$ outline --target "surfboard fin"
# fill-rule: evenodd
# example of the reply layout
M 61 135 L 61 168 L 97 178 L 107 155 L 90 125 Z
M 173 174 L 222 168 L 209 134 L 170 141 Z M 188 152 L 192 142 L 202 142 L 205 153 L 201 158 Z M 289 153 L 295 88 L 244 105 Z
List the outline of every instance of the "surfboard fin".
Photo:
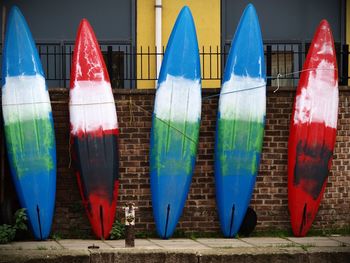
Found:
M 231 218 L 230 222 L 230 226 L 229 237 L 233 236 L 232 235 L 232 231 L 234 220 L 235 205 L 233 203 L 232 207 Z
M 103 218 L 103 208 L 101 204 L 100 207 L 100 214 L 101 230 L 101 240 L 104 240 L 104 226 L 103 221 L 104 223 Z
M 307 204 L 305 203 L 303 211 L 302 220 L 300 226 L 299 235 L 301 235 L 303 229 L 306 224 L 306 216 L 307 208 Z
M 40 216 L 40 209 L 38 205 L 37 206 L 37 216 L 39 228 L 40 235 L 40 239 L 43 240 L 42 231 Z
M 170 211 L 170 204 L 168 204 L 167 209 L 167 213 L 166 222 L 164 235 L 163 239 L 166 239 L 167 233 L 168 224 Z

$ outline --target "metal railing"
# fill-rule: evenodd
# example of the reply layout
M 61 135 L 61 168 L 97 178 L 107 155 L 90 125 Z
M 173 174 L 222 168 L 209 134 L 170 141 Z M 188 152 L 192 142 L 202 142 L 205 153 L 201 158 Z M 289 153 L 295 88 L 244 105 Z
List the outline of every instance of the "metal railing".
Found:
M 164 46 L 161 54 L 157 53 L 155 47 L 141 47 L 137 48 L 126 42 L 103 41 L 100 45 L 111 81 L 113 88 L 135 88 L 139 85 L 142 85 L 142 81 L 153 81 L 157 79 L 156 72 L 156 55 L 164 56 Z M 267 80 L 268 85 L 276 86 L 277 82 L 281 86 L 296 86 L 298 81 L 309 45 L 297 42 L 265 42 L 264 46 Z M 38 43 L 37 47 L 49 87 L 69 87 L 70 75 L 74 46 L 73 42 L 63 41 L 65 42 Z M 221 80 L 223 71 L 230 48 L 230 44 L 226 44 L 221 48 L 218 46 L 200 47 L 200 53 L 202 80 Z M 348 45 L 344 45 L 336 44 L 339 80 L 339 85 L 348 85 L 349 76 L 348 72 L 349 56 L 349 49 Z

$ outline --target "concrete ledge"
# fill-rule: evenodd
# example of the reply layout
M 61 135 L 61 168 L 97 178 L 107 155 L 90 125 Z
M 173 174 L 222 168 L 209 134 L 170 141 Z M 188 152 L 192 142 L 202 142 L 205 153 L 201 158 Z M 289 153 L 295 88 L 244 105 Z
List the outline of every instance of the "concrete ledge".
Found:
M 242 248 L 191 250 L 184 251 L 165 249 L 149 250 L 134 248 L 123 249 L 119 248 L 118 249 L 68 250 L 4 250 L 0 250 L 0 262 L 18 263 L 45 262 L 51 263 L 54 262 L 77 263 L 139 263 L 180 263 L 184 262 L 193 263 L 222 263 L 227 262 L 238 263 L 245 262 L 264 263 L 279 262 L 288 263 L 297 262 L 320 263 L 327 262 L 344 263 L 348 263 L 350 258 L 350 247 L 321 247 L 309 248 L 307 251 L 299 247 L 292 247 L 280 248 L 276 247 L 252 248 Z
M 68 239 L 56 241 L 41 241 L 16 242 L 0 246 L 0 263 L 6 262 L 15 263 L 39 262 L 96 263 L 168 263 L 180 263 L 184 262 L 193 263 L 245 262 L 264 263 L 278 262 L 285 263 L 299 262 L 316 263 L 348 263 L 350 258 L 350 236 L 332 236 L 330 237 L 308 237 L 300 238 L 288 237 L 284 238 L 274 237 L 258 237 L 231 239 L 220 238 L 176 239 L 163 240 L 159 239 L 135 239 L 136 248 L 125 248 L 124 240 L 76 240 Z
M 0 250 L 0 262 L 3 263 L 47 263 L 45 262 L 52 263 L 58 263 L 62 262 L 73 263 L 90 263 L 90 253 L 87 251 L 80 250 L 82 251 L 57 250 Z

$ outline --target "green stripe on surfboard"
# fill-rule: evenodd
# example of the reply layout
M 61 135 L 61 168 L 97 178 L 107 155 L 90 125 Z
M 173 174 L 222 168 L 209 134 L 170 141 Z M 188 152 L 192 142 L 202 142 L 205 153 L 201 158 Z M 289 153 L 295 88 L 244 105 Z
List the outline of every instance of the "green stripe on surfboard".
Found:
M 14 168 L 18 177 L 24 175 L 29 168 L 32 170 L 49 170 L 53 169 L 55 160 L 54 161 L 49 151 L 55 148 L 54 131 L 50 119 L 37 119 L 35 120 L 30 120 L 18 122 L 13 122 L 10 124 L 5 124 L 5 132 L 8 150 L 9 154 L 13 160 Z M 24 159 L 21 158 L 23 152 Z
M 198 136 L 200 124 L 199 122 L 195 123 L 191 122 L 172 122 L 161 120 L 154 116 L 153 123 L 153 137 L 154 143 L 152 153 L 152 158 L 155 160 L 153 169 L 165 169 L 182 170 L 186 175 L 191 175 L 192 167 L 190 160 L 196 157 L 198 142 Z
M 218 119 L 217 136 L 218 140 L 217 145 L 217 158 L 219 158 L 221 164 L 222 174 L 223 175 L 233 174 L 234 171 L 245 171 L 249 174 L 255 174 L 258 168 L 256 159 L 261 152 L 264 130 L 264 123 L 239 120 L 230 120 Z

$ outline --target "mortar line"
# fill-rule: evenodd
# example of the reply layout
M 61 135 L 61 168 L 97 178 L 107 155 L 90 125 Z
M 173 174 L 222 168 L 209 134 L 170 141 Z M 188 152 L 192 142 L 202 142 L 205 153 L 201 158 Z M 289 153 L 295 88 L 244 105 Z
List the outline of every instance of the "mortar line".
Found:
M 66 249 L 63 245 L 58 242 L 58 240 L 52 240 L 55 242 L 63 249 Z
M 153 244 L 159 247 L 160 248 L 166 249 L 166 248 L 158 244 L 150 239 L 147 238 L 146 240 L 147 240 Z
M 201 242 L 196 239 L 197 240 L 192 240 L 194 241 L 209 248 L 212 249 L 214 248 Z
M 302 244 L 304 243 L 298 243 L 300 242 L 289 240 L 294 243 L 298 246 L 302 248 L 304 251 L 308 252 L 307 249 L 305 251 L 304 247 L 310 246 L 315 247 L 319 247 L 317 246 L 312 243 L 308 243 Z
M 300 247 L 301 245 L 301 244 L 289 239 L 289 237 L 280 237 L 291 242 L 295 245 Z
M 259 247 L 254 244 L 250 243 L 249 242 L 244 240 L 240 238 L 236 238 L 239 240 L 245 243 L 254 247 Z
M 205 244 L 201 242 L 196 239 L 191 239 L 191 240 L 204 246 L 208 248 L 213 249 L 213 248 L 208 245 Z
M 336 237 L 331 236 L 327 236 L 327 238 L 333 241 L 335 241 L 340 245 L 338 246 L 346 245 L 344 246 L 349 246 L 350 244 L 350 242 L 346 242 L 340 241 L 336 239 L 334 238 Z M 339 237 L 341 237 L 340 235 Z
M 115 248 L 113 247 L 104 241 L 107 241 L 105 240 L 101 240 L 103 244 L 105 244 L 109 247 L 113 249 Z

